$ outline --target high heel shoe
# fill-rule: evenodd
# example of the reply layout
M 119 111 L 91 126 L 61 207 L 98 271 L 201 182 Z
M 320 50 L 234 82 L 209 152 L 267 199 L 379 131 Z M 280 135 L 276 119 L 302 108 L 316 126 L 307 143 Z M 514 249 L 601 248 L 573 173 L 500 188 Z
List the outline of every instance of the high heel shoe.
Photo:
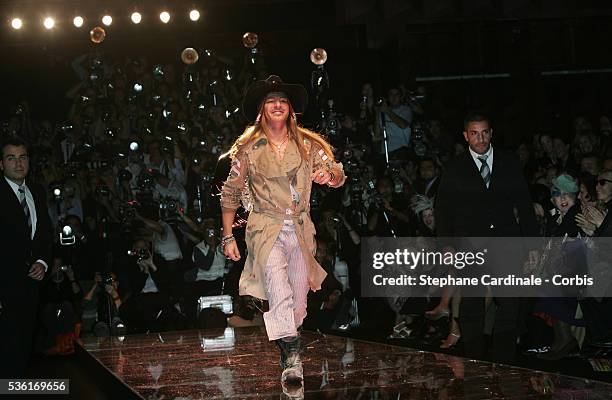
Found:
M 442 318 L 448 318 L 449 316 L 449 311 L 447 310 L 441 309 L 436 311 L 436 309 L 425 312 L 424 316 L 428 319 L 434 321 L 436 321 Z
M 441 349 L 448 349 L 456 345 L 460 338 L 460 334 L 452 333 L 450 333 L 447 337 L 446 339 L 440 346 Z

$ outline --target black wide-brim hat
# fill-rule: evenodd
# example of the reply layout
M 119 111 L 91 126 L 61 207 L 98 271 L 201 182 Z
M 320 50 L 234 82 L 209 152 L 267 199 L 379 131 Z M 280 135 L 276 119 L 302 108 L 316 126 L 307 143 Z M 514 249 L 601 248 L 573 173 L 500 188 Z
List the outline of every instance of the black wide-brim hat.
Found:
M 282 92 L 286 94 L 295 113 L 300 114 L 304 113 L 306 109 L 308 101 L 308 93 L 304 86 L 299 84 L 290 84 L 284 83 L 280 77 L 275 75 L 271 75 L 265 80 L 259 80 L 250 85 L 243 101 L 243 112 L 247 119 L 252 122 L 256 119 L 263 101 L 269 93 L 276 92 Z

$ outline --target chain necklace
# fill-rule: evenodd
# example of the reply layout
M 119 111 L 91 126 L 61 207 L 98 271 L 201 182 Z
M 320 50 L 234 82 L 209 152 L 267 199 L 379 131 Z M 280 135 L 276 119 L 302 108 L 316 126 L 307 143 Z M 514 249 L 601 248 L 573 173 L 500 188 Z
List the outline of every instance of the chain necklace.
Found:
M 275 148 L 276 146 L 276 150 L 280 152 L 281 151 L 281 147 L 286 143 L 289 137 L 288 135 L 288 133 L 280 144 L 274 144 L 270 139 L 269 141 Z

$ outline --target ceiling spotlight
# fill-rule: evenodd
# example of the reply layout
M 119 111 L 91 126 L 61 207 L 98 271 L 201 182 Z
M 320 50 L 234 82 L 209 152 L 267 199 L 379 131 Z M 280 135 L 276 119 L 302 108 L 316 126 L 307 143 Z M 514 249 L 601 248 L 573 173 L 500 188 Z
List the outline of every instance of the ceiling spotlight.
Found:
M 53 28 L 55 26 L 55 22 L 53 18 L 52 17 L 48 17 L 44 19 L 43 24 L 45 28 L 49 30 Z
M 13 20 L 12 18 L 11 24 L 12 28 L 17 30 L 22 28 L 23 24 L 22 20 L 19 18 L 14 18 Z
M 142 19 L 142 15 L 138 12 L 133 12 L 131 15 L 131 19 L 134 24 L 138 24 L 140 23 Z
M 194 9 L 190 11 L 189 16 L 190 20 L 195 22 L 195 21 L 199 20 L 200 16 L 200 12 L 196 9 Z
M 160 20 L 164 23 L 168 23 L 170 19 L 170 14 L 166 11 L 164 11 L 160 13 Z
M 102 23 L 107 26 L 110 26 L 112 23 L 113 18 L 109 15 L 104 15 L 102 19 Z
M 79 16 L 75 16 L 77 17 L 74 17 L 73 22 L 74 26 L 78 28 L 82 27 L 84 23 L 84 21 L 83 17 Z

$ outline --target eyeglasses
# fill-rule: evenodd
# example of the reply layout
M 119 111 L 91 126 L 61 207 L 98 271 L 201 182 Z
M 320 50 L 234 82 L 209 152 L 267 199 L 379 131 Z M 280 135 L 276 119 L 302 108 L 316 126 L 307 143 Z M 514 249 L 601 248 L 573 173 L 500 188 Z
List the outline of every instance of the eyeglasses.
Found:
M 596 182 L 601 186 L 603 186 L 607 183 L 605 182 L 612 183 L 612 180 L 604 179 L 600 179 Z

